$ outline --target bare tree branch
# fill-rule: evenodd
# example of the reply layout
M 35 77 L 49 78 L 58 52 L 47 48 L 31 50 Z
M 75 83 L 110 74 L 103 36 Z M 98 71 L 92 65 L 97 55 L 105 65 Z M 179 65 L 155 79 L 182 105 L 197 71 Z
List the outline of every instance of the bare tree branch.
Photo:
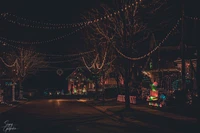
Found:
M 12 78 L 16 79 L 14 80 L 19 80 L 23 81 L 26 78 L 31 75 L 35 75 L 38 69 L 42 68 L 46 68 L 48 64 L 47 64 L 42 56 L 36 53 L 30 51 L 34 51 L 32 49 L 28 50 L 23 49 L 19 49 L 17 50 L 13 50 L 10 55 L 6 57 L 6 59 L 8 62 L 12 62 L 17 59 L 17 66 L 14 66 L 16 67 L 11 69 L 16 72 L 12 76 Z

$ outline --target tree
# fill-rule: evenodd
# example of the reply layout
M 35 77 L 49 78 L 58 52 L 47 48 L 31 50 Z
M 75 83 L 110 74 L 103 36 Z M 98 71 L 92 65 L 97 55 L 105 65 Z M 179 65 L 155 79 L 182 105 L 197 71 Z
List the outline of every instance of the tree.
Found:
M 166 1 L 163 2 L 159 0 L 154 0 L 143 2 L 145 3 L 137 2 L 133 3 L 133 1 L 121 0 L 122 1 L 117 1 L 114 5 L 118 10 L 120 5 L 120 10 L 116 12 L 111 8 L 103 4 L 100 10 L 94 9 L 90 12 L 86 13 L 88 14 L 83 17 L 86 21 L 93 19 L 106 17 L 105 21 L 100 21 L 95 23 L 91 23 L 87 29 L 84 34 L 89 42 L 90 46 L 96 47 L 98 49 L 103 44 L 110 48 L 108 53 L 113 56 L 107 56 L 109 57 L 119 57 L 122 53 L 126 53 L 126 56 L 133 57 L 138 56 L 138 48 L 140 43 L 147 39 L 148 39 L 148 35 L 158 29 L 156 28 L 149 28 L 150 23 L 150 19 L 154 13 L 158 11 L 166 2 Z M 116 69 L 121 70 L 118 68 L 123 68 L 124 74 L 123 73 L 125 79 L 124 81 L 126 93 L 125 94 L 126 108 L 130 108 L 129 91 L 129 84 L 131 76 L 131 70 L 133 62 L 128 59 L 122 59 L 120 62 L 116 63 Z M 143 17 L 144 15 L 148 15 L 148 18 Z M 119 52 L 119 48 L 120 50 L 122 52 Z M 144 50 L 143 48 L 143 52 L 145 52 Z M 148 24 L 147 22 L 148 19 Z
M 22 84 L 23 82 L 28 76 L 35 75 L 37 71 L 41 68 L 46 68 L 47 66 L 47 62 L 45 62 L 44 57 L 36 53 L 30 47 L 29 49 L 31 50 L 26 50 L 22 48 L 21 49 L 13 50 L 10 54 L 6 56 L 6 61 L 9 63 L 14 63 L 12 62 L 16 61 L 15 66 L 10 69 L 11 75 L 10 75 L 12 79 L 14 84 L 18 81 L 19 83 L 20 88 L 19 97 L 21 100 L 23 97 L 23 91 Z

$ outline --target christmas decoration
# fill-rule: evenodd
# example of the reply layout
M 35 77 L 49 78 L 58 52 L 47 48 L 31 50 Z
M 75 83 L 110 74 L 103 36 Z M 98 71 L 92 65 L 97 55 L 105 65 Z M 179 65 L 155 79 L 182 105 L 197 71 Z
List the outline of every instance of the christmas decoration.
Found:
M 159 83 L 155 82 L 152 84 L 151 85 L 150 95 L 147 97 L 147 101 L 148 101 L 150 106 L 163 107 L 161 106 L 165 105 L 166 96 L 163 94 L 162 93 L 159 97 L 159 91 L 157 89 L 158 84 Z
M 63 73 L 63 70 L 62 69 L 58 69 L 57 72 L 57 73 L 60 77 Z

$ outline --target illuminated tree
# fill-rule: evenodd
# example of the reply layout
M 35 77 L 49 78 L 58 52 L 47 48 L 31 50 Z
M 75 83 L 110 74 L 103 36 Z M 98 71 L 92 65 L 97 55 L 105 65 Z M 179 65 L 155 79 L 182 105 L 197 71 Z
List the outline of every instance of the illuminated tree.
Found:
M 122 59 L 117 60 L 114 66 L 116 71 L 120 71 L 120 74 L 124 77 L 124 81 L 126 93 L 125 94 L 126 104 L 126 108 L 130 108 L 129 97 L 129 83 L 132 76 L 131 73 L 132 69 L 132 65 L 136 63 L 127 59 L 121 58 L 123 53 L 130 57 L 135 57 L 139 56 L 138 53 L 142 54 L 145 52 L 144 47 L 142 50 L 140 45 L 144 41 L 148 39 L 150 34 L 160 28 L 159 26 L 156 27 L 152 20 L 154 14 L 160 10 L 166 3 L 166 1 L 156 0 L 142 1 L 138 1 L 117 0 L 114 5 L 115 11 L 109 6 L 103 5 L 101 9 L 94 9 L 88 13 L 83 17 L 85 21 L 92 20 L 107 17 L 103 21 L 99 21 L 95 23 L 91 23 L 84 33 L 87 42 L 90 47 L 97 49 L 95 54 L 100 54 L 98 50 L 104 47 L 109 47 L 108 55 L 106 60 L 111 60 L 112 57 L 116 58 L 117 57 Z M 161 23 L 164 28 L 167 23 L 166 21 Z M 96 56 L 93 56 L 92 60 L 88 60 L 88 62 L 92 62 Z M 161 24 L 160 20 L 158 23 Z M 116 11 L 116 7 L 118 11 Z M 138 66 L 140 65 L 135 65 Z
M 6 56 L 5 60 L 9 63 L 12 63 L 16 61 L 15 66 L 11 68 L 9 68 L 10 70 L 10 76 L 12 79 L 14 84 L 17 84 L 15 83 L 19 82 L 20 89 L 19 98 L 22 99 L 23 97 L 23 91 L 22 84 L 24 80 L 28 77 L 32 75 L 35 75 L 37 71 L 41 68 L 46 68 L 47 66 L 47 64 L 42 56 L 36 53 L 32 52 L 33 51 L 32 49 L 28 50 L 22 49 L 16 49 L 18 50 L 13 50 L 10 54 Z

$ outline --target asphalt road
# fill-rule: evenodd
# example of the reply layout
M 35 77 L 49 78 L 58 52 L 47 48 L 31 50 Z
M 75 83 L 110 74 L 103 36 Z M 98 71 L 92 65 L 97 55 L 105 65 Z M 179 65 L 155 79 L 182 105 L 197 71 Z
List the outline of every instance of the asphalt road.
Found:
M 164 133 L 166 131 L 159 131 L 156 129 L 145 126 L 140 126 L 135 123 L 127 123 L 121 122 L 115 119 L 111 116 L 109 116 L 89 106 L 82 102 L 78 102 L 77 100 L 57 99 L 44 99 L 38 100 L 31 101 L 19 107 L 13 109 L 7 112 L 0 115 L 0 128 L 1 126 L 0 132 L 15 133 L 74 133 L 131 133 L 137 133 L 160 132 Z

